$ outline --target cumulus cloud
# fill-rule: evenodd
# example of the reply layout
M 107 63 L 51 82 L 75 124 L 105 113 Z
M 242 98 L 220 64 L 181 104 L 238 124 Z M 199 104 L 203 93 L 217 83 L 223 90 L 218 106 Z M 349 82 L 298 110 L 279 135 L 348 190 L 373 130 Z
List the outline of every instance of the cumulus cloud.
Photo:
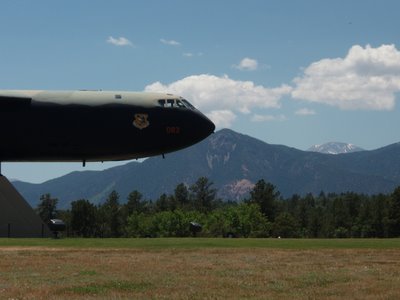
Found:
M 317 113 L 313 110 L 308 108 L 302 108 L 298 110 L 294 113 L 297 115 L 304 116 L 312 115 L 314 115 Z
M 323 103 L 345 109 L 388 110 L 393 109 L 395 104 L 395 94 L 400 91 L 400 53 L 394 45 L 384 45 L 374 48 L 369 45 L 363 47 L 356 45 L 352 47 L 344 58 L 324 59 L 313 63 L 305 69 L 303 75 L 294 79 L 295 86 L 291 94 L 293 98 L 302 99 L 307 101 Z
M 111 36 L 107 39 L 107 42 L 116 46 L 133 46 L 132 42 L 126 38 L 124 37 L 115 38 Z
M 247 58 L 243 58 L 238 65 L 234 65 L 234 67 L 240 70 L 247 71 L 253 71 L 257 69 L 258 67 L 258 62 L 257 60 L 246 57 Z
M 236 118 L 236 116 L 232 111 L 228 110 L 213 110 L 212 112 L 206 113 L 207 117 L 213 121 L 217 129 L 231 127 L 231 126 L 233 122 Z
M 251 113 L 251 110 L 257 108 L 279 108 L 281 98 L 291 92 L 291 87 L 284 85 L 274 88 L 267 88 L 260 85 L 256 85 L 250 81 L 242 81 L 234 80 L 225 75 L 221 77 L 205 74 L 193 75 L 169 84 L 164 84 L 157 82 L 151 84 L 145 87 L 145 91 L 164 92 L 173 93 L 185 97 L 197 107 L 210 116 L 213 121 L 218 120 L 222 124 L 221 118 L 224 117 L 227 124 L 231 124 L 234 120 L 233 115 L 237 112 L 245 114 Z M 232 114 L 227 114 L 228 110 Z
M 167 40 L 162 38 L 161 40 L 160 38 L 160 42 L 166 45 L 173 46 L 179 46 L 182 44 L 174 40 Z
M 184 55 L 182 56 L 186 57 L 190 57 L 199 56 L 199 57 L 203 55 L 203 54 L 202 52 L 198 52 L 197 54 L 189 52 L 186 52 L 182 54 Z
M 287 119 L 285 115 L 282 114 L 278 115 L 264 115 L 254 114 L 251 119 L 252 122 L 262 122 L 279 121 L 284 121 Z

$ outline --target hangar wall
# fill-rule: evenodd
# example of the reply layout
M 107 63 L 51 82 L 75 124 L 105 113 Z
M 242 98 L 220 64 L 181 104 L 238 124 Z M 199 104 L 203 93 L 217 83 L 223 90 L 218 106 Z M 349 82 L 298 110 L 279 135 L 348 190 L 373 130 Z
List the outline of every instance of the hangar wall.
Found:
M 5 176 L 0 175 L 0 237 L 25 237 L 29 238 L 34 237 L 49 237 L 51 234 L 46 224 L 44 224 L 38 215 L 34 211 L 21 195 L 8 180 Z

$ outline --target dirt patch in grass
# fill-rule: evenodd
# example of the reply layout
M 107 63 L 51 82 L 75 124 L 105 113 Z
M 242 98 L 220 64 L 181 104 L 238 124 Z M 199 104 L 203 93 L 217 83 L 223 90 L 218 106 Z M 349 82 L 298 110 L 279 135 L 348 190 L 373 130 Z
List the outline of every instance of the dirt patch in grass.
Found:
M 295 250 L 234 248 L 236 249 L 174 249 L 158 250 L 130 249 L 71 249 L 36 247 L 0 248 L 0 299 L 89 299 L 93 298 L 116 299 L 146 298 L 156 299 L 253 298 L 257 299 L 274 298 L 294 298 L 298 299 L 321 298 L 337 299 L 342 298 L 365 299 L 387 298 L 400 299 L 400 249 L 380 250 L 353 249 Z

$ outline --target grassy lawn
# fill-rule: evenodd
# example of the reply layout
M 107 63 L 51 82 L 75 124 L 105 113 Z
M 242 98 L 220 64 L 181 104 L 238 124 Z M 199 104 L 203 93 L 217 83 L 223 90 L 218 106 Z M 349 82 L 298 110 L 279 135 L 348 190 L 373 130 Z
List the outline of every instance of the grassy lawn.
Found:
M 206 298 L 225 299 L 293 299 L 327 298 L 332 299 L 400 299 L 400 239 L 348 239 L 332 240 L 306 239 L 212 239 L 172 238 L 165 239 L 0 239 L 0 299 L 202 299 Z
M 132 238 L 98 239 L 68 238 L 55 240 L 53 239 L 15 239 L 0 238 L 0 247 L 26 247 L 87 248 L 113 248 L 118 249 L 122 248 L 153 249 L 185 249 L 208 248 L 266 248 L 289 249 L 368 249 L 400 249 L 400 239 L 272 239 L 250 239 L 204 238 Z

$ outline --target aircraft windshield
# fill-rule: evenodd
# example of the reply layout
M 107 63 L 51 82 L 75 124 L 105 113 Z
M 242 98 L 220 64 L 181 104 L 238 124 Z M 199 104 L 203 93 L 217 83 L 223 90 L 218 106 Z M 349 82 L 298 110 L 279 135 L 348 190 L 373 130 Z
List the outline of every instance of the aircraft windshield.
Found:
M 162 107 L 170 108 L 174 107 L 179 108 L 185 108 L 193 110 L 196 108 L 186 100 L 184 99 L 159 99 L 158 101 L 158 105 Z
M 185 105 L 187 107 L 194 110 L 196 109 L 190 102 L 184 99 L 182 99 L 182 101 Z

